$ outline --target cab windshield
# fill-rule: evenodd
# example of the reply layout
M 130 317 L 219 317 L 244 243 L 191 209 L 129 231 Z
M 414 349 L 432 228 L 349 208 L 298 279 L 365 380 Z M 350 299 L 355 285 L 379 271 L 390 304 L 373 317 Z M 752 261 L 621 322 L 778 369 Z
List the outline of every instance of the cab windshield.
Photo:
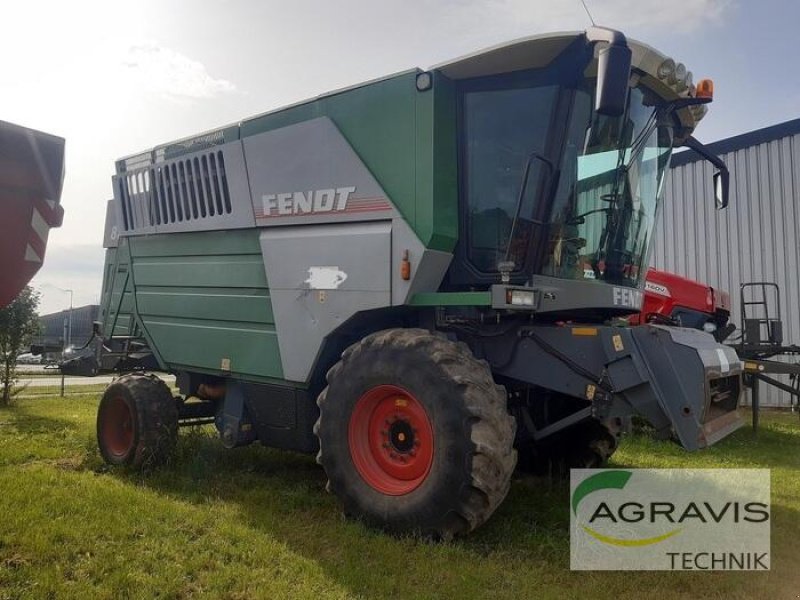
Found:
M 586 80 L 584 88 L 572 91 L 553 86 L 467 93 L 464 98 L 468 259 L 479 271 L 494 272 L 502 262 L 513 264 L 512 273 L 526 280 L 535 274 L 562 278 L 604 281 L 637 288 L 646 266 L 664 176 L 669 166 L 674 132 L 667 113 L 659 107 L 658 99 L 642 88 L 631 88 L 626 114 L 612 119 L 593 112 L 593 80 Z

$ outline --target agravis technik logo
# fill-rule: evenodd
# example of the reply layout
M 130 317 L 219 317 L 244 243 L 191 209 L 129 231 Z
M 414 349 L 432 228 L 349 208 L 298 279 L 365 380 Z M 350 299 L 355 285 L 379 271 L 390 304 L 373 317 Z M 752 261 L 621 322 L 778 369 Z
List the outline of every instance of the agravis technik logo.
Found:
M 573 470 L 570 500 L 571 524 L 571 565 L 573 569 L 627 569 L 666 570 L 689 569 L 712 570 L 769 570 L 769 537 L 770 529 L 769 470 L 725 470 L 634 469 L 628 470 Z

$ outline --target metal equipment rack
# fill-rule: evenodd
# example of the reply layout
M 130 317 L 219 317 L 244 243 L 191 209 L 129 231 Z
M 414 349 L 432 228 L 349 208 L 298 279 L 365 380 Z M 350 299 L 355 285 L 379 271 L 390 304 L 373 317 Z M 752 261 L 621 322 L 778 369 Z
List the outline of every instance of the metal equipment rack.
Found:
M 752 391 L 753 429 L 758 429 L 760 408 L 759 391 L 759 383 L 763 382 L 790 394 L 792 399 L 792 410 L 800 411 L 800 363 L 786 363 L 774 359 L 780 356 L 793 356 L 800 355 L 800 345 L 783 345 L 783 324 L 781 312 L 780 289 L 775 282 L 747 282 L 740 286 L 740 313 L 742 332 L 739 343 L 732 345 L 744 363 L 745 383 Z M 773 377 L 780 374 L 790 375 L 791 384 L 786 384 Z M 770 306 L 774 306 L 774 312 L 770 312 Z

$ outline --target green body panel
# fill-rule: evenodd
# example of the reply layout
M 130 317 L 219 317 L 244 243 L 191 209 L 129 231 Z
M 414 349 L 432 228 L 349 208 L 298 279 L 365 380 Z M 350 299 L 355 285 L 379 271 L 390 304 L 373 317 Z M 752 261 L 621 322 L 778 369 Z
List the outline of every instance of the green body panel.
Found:
M 259 256 L 239 255 L 224 255 L 212 254 L 208 256 L 169 255 L 156 257 L 144 257 L 135 255 L 138 246 L 143 243 L 141 239 L 130 242 L 136 259 L 134 270 L 138 293 L 141 293 L 143 286 L 194 286 L 206 288 L 218 288 L 241 287 L 247 282 L 253 282 L 252 286 L 259 287 L 261 283 L 255 274 L 260 271 L 262 281 L 264 277 L 264 265 Z
M 415 228 L 417 234 L 429 248 L 452 252 L 458 237 L 458 171 L 457 100 L 455 84 L 435 71 L 433 91 L 417 95 L 417 152 L 416 195 L 417 217 Z
M 260 288 L 215 289 L 209 291 L 208 286 L 200 287 L 145 286 L 137 285 L 138 307 L 140 314 L 157 314 L 161 316 L 181 318 L 190 314 L 193 318 L 206 320 L 274 323 L 268 290 Z
M 491 292 L 487 291 L 479 292 L 453 292 L 431 293 L 418 293 L 413 296 L 410 303 L 411 306 L 491 306 Z
M 229 321 L 213 321 L 201 319 L 171 318 L 144 316 L 143 321 L 150 336 L 154 341 L 164 361 L 171 369 L 186 368 L 192 370 L 196 368 L 223 373 L 221 366 L 223 359 L 230 359 L 231 373 L 247 377 L 252 376 L 281 378 L 282 374 L 277 345 L 277 338 L 273 326 L 262 324 L 233 323 Z
M 437 250 L 452 251 L 457 240 L 456 98 L 454 84 L 436 73 L 433 89 L 421 92 L 416 89 L 416 70 L 385 79 L 243 121 L 239 132 L 242 138 L 324 116 L 332 120 L 385 191 L 425 246 Z
M 229 361 L 231 373 L 245 378 L 279 380 L 283 377 L 272 309 L 257 230 L 240 230 L 156 235 L 121 239 L 119 249 L 110 249 L 107 254 L 107 273 L 113 273 L 115 261 L 121 259 L 112 282 L 105 282 L 104 288 L 111 286 L 115 290 L 104 306 L 109 306 L 104 323 L 108 332 L 116 315 L 116 307 L 126 273 L 130 269 L 125 295 L 114 330 L 114 335 L 131 335 L 130 322 L 140 323 L 146 336 L 166 367 L 175 370 L 186 369 L 212 373 L 223 372 L 223 361 Z M 131 289 L 136 288 L 135 302 Z
M 133 285 L 129 277 L 129 255 L 127 245 L 122 244 L 119 248 L 111 248 L 106 251 L 106 263 L 103 286 L 103 298 L 102 305 L 105 309 L 103 315 L 103 330 L 107 335 L 120 336 L 128 336 L 133 334 L 133 321 L 132 317 L 134 305 L 132 292 Z

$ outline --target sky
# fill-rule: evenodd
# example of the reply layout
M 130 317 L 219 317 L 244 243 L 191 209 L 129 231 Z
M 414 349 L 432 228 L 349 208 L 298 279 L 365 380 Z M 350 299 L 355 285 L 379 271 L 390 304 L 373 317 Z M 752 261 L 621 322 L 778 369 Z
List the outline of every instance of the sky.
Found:
M 579 0 L 343 0 L 331 1 L 286 0 L 138 0 L 134 4 L 91 0 L 3 2 L 4 31 L 0 39 L 0 119 L 66 137 L 66 177 L 61 201 L 66 213 L 62 228 L 51 231 L 45 265 L 32 283 L 42 293 L 41 313 L 67 309 L 71 296 L 62 289 L 74 289 L 74 306 L 99 302 L 103 259 L 102 238 L 106 200 L 112 197 L 111 180 L 115 159 L 335 89 L 413 67 L 425 67 L 493 45 L 537 33 L 584 29 L 592 24 Z M 800 2 L 793 0 L 585 0 L 596 23 L 619 29 L 686 64 L 696 81 L 707 76 L 715 81 L 715 100 L 695 135 L 704 142 L 710 142 L 800 117 L 800 64 L 796 41 Z

